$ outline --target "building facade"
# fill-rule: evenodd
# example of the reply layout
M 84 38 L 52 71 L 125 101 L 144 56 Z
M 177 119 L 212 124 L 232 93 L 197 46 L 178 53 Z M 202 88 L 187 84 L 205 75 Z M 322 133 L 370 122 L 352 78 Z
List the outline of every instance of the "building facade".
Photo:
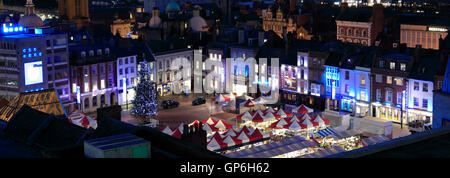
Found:
M 119 97 L 118 98 L 118 104 L 121 105 L 129 104 L 133 100 L 135 96 L 135 92 L 134 88 L 137 84 L 138 80 L 137 79 L 137 55 L 126 55 L 124 56 L 119 56 L 118 55 L 116 65 L 117 63 L 117 68 L 116 70 L 118 71 L 117 76 L 118 92 Z
M 439 50 L 440 39 L 444 39 L 448 34 L 448 27 L 443 26 L 423 25 L 405 24 L 401 24 L 400 27 L 400 43 L 405 43 L 408 47 L 413 48 L 417 46 L 417 45 L 421 45 L 423 49 L 430 49 Z
M 118 104 L 118 100 L 117 70 L 117 61 L 112 53 L 111 53 L 109 48 L 105 46 L 83 46 L 74 46 L 69 48 L 70 52 L 70 61 L 71 67 L 70 82 L 72 86 L 71 94 L 72 98 L 76 103 L 72 107 L 86 113 L 91 112 L 95 112 L 97 108 L 105 106 L 114 105 Z
M 0 38 L 0 68 L 2 69 L 0 73 L 0 94 L 10 100 L 21 92 L 27 92 L 55 88 L 58 92 L 63 103 L 67 107 L 70 102 L 69 89 L 70 91 L 68 76 L 69 69 L 68 60 L 68 53 L 67 34 L 54 33 L 51 29 L 27 29 L 19 25 L 11 24 L 4 24 L 2 28 L 3 35 Z

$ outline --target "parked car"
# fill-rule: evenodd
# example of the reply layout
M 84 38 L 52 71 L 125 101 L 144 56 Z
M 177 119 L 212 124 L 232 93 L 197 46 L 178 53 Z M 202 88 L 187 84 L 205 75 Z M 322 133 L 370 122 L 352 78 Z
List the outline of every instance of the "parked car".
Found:
M 174 108 L 179 106 L 179 102 L 171 100 L 166 100 L 162 101 L 162 107 L 165 109 Z
M 206 99 L 202 97 L 199 97 L 197 98 L 192 101 L 192 105 L 196 105 L 205 104 L 206 103 Z

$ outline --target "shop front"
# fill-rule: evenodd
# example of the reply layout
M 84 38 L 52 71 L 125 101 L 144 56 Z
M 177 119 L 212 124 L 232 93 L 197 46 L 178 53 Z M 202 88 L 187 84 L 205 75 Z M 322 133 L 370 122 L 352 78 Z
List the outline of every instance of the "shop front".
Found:
M 401 123 L 401 122 L 400 118 L 403 117 L 403 118 L 405 122 L 406 117 L 406 113 L 404 110 L 403 115 L 401 113 L 401 108 L 399 107 L 393 107 L 389 105 L 381 105 L 380 103 L 376 102 L 377 103 L 372 103 L 372 107 L 373 111 L 372 110 L 373 115 L 371 116 L 375 117 L 390 120 L 397 123 Z
M 408 113 L 407 117 L 408 123 L 408 128 L 411 130 L 419 132 L 425 130 L 425 127 L 433 125 L 432 124 L 432 112 L 416 109 L 408 109 Z
M 326 101 L 326 109 L 331 110 L 339 111 L 340 105 L 340 104 L 339 100 L 334 100 L 330 98 L 327 98 Z
M 355 115 L 358 117 L 362 117 L 369 116 L 369 104 L 367 102 L 357 101 L 356 104 L 356 110 Z
M 346 111 L 352 113 L 354 113 L 355 107 L 355 103 L 356 105 L 355 99 L 352 98 L 347 96 L 342 96 L 341 103 L 341 109 L 342 111 Z

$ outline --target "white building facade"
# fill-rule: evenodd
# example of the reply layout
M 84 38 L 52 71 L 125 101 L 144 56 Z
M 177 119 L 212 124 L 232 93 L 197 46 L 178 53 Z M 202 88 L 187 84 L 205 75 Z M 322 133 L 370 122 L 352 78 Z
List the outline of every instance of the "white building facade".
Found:
M 118 98 L 119 105 L 123 105 L 131 103 L 135 96 L 135 92 L 134 88 L 137 84 L 137 55 L 129 55 L 131 56 L 127 56 L 119 57 L 117 59 L 117 83 L 119 87 L 118 90 L 119 97 Z

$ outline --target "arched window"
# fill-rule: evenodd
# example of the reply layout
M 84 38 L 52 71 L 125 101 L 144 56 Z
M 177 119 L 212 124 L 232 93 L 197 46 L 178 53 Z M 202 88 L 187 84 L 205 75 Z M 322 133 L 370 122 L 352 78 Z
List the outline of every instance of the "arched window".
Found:
M 84 51 L 81 52 L 81 57 L 86 57 L 86 52 Z
M 356 39 L 352 42 L 357 43 L 359 43 L 359 41 L 360 40 Z
M 97 55 L 102 55 L 102 50 L 100 49 L 97 50 Z
M 354 34 L 355 32 L 355 36 L 359 37 L 360 35 L 360 31 L 357 29 L 356 28 Z
M 344 28 L 340 28 L 340 33 L 341 35 L 345 35 L 345 31 Z
M 362 30 L 362 35 L 363 37 L 367 37 L 367 31 L 366 30 Z
M 347 36 L 352 36 L 352 29 L 347 29 Z
M 109 48 L 106 48 L 105 50 L 105 54 L 108 55 L 110 51 Z
M 94 56 L 94 51 L 92 50 L 89 51 L 89 56 Z
M 105 104 L 105 95 L 104 94 L 100 96 L 100 102 L 101 106 L 104 106 Z
M 89 98 L 85 98 L 84 101 L 84 108 L 87 109 L 89 108 Z
M 92 103 L 93 101 L 93 106 L 96 107 L 97 105 L 97 96 L 94 96 L 93 99 Z

